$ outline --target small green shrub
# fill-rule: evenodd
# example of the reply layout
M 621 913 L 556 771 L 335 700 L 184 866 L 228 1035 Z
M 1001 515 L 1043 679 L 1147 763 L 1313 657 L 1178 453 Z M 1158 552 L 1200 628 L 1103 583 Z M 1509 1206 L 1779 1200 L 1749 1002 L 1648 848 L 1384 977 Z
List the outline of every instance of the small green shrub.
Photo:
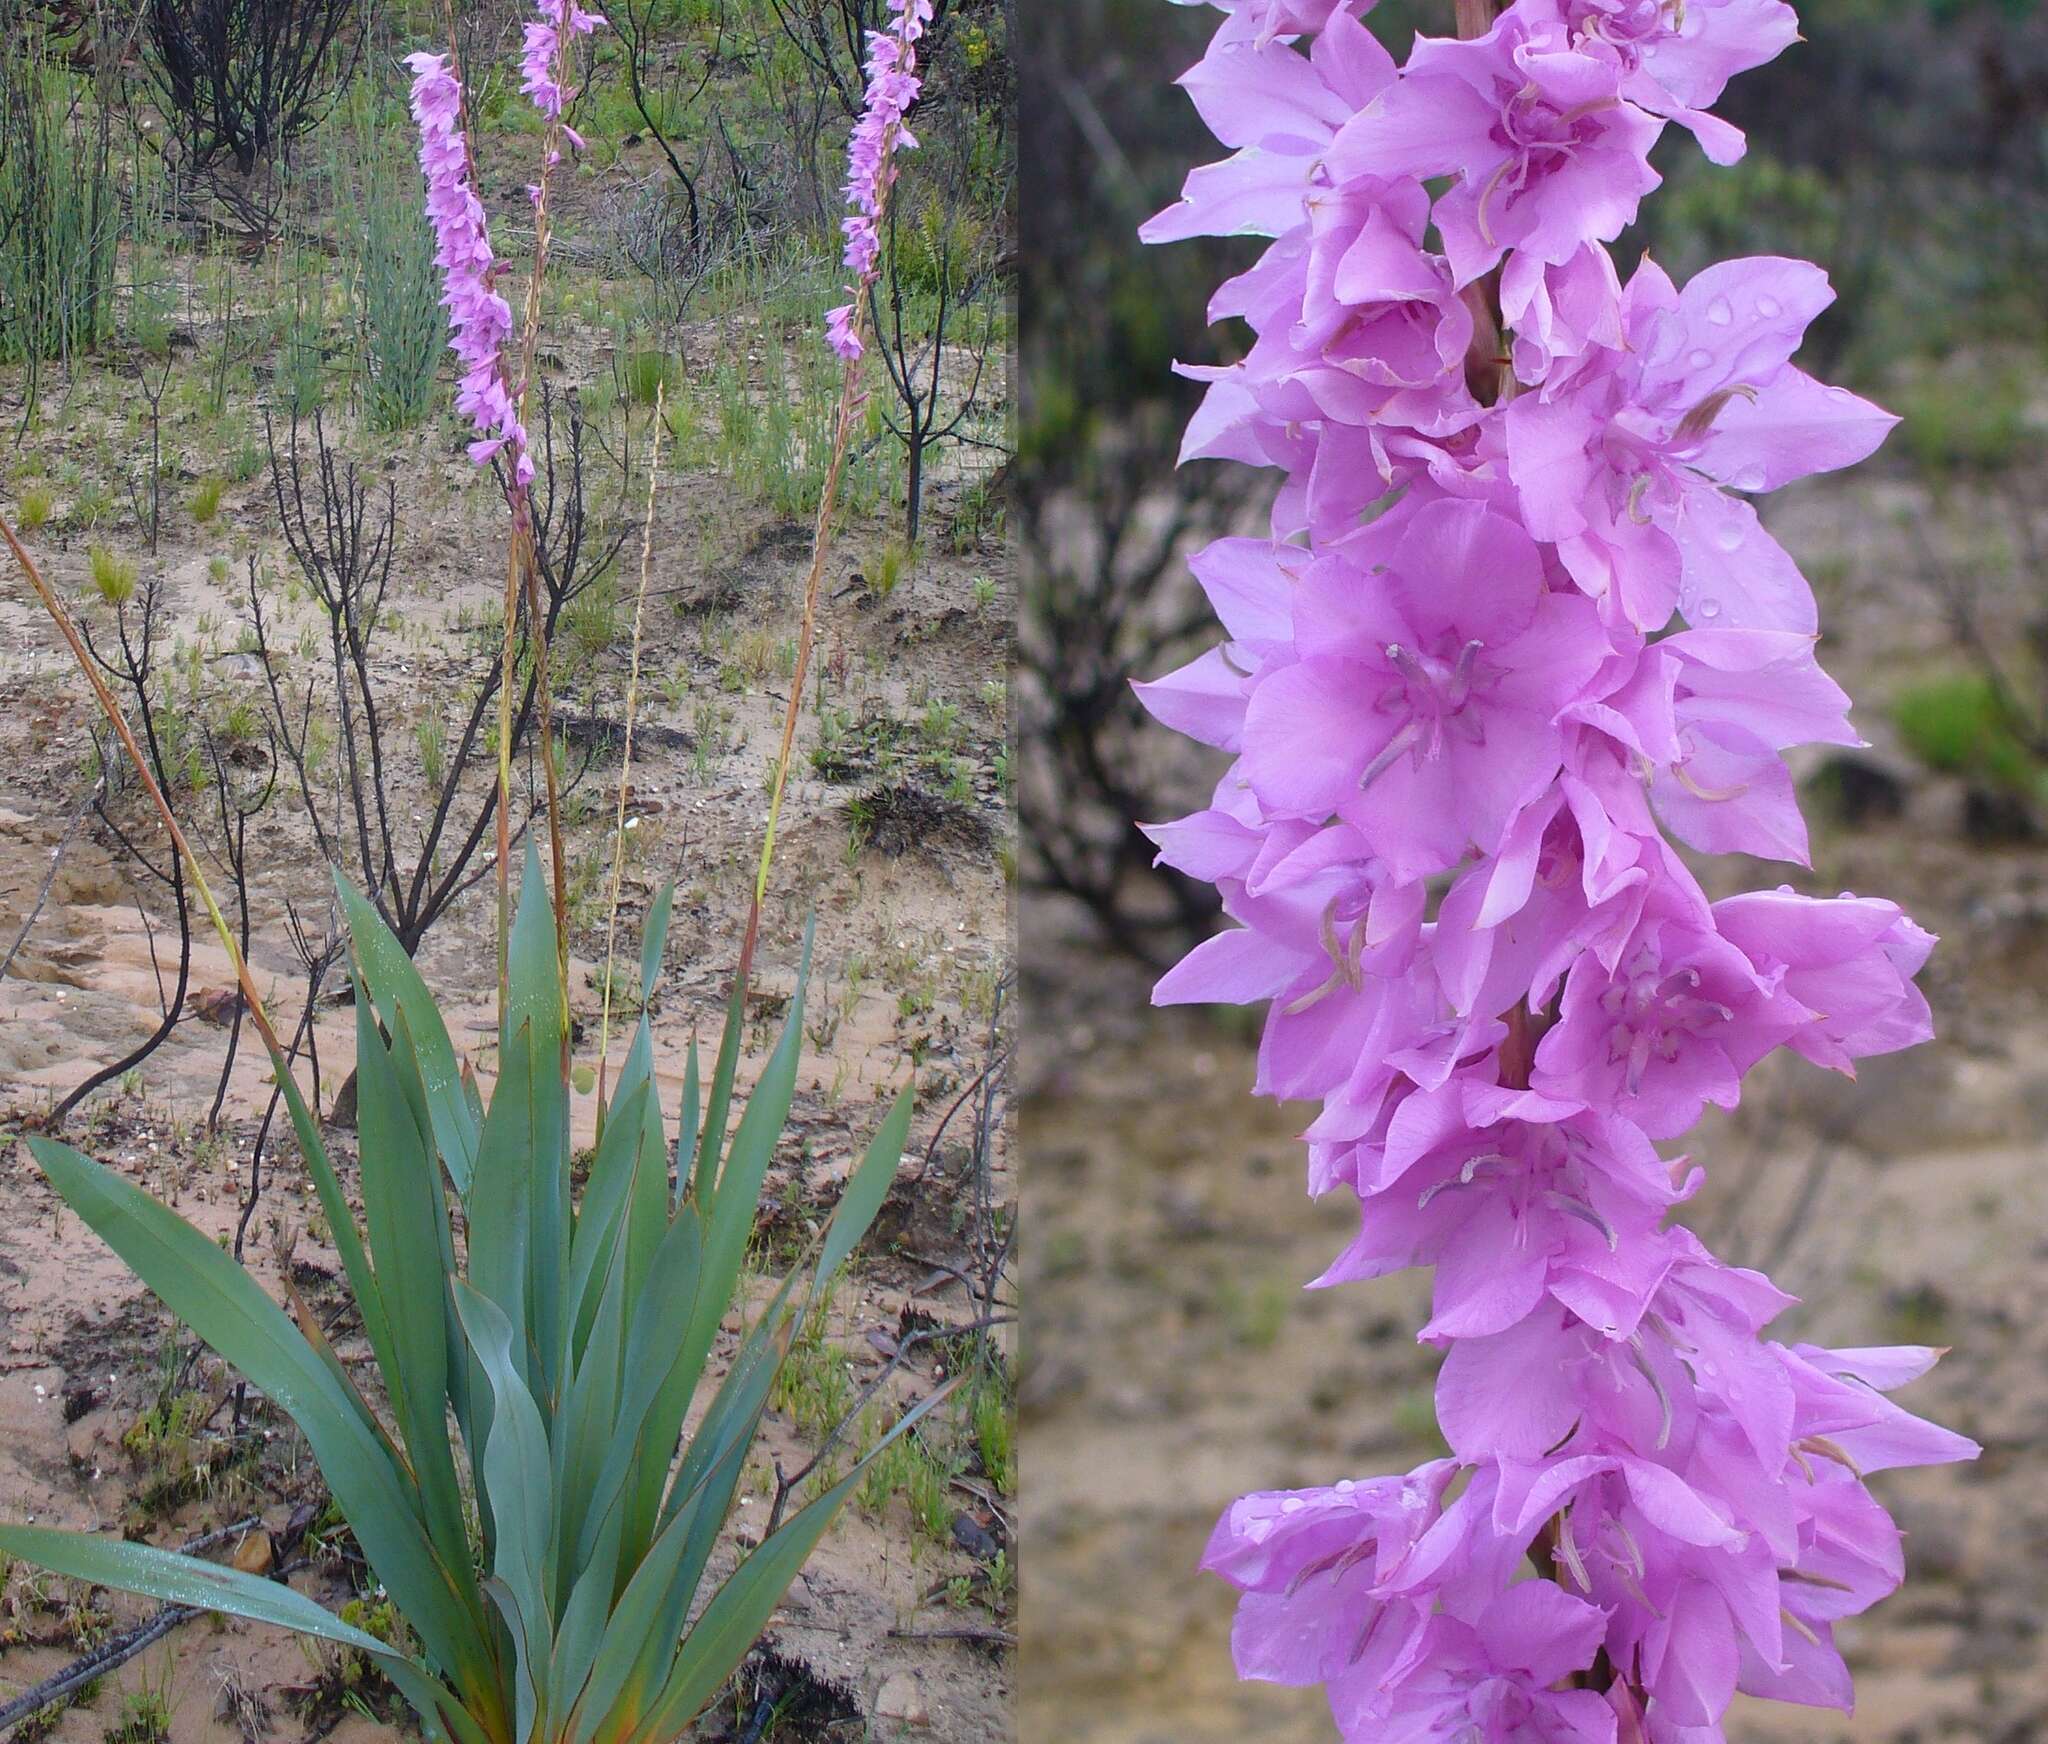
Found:
M 17 508 L 17 521 L 22 530 L 31 532 L 40 528 L 50 520 L 55 508 L 54 494 L 47 486 L 32 486 L 22 492 Z
M 1930 373 L 1906 391 L 1898 408 L 1904 420 L 1898 435 L 1922 470 L 1936 474 L 1997 471 L 2015 464 L 2028 443 L 2027 376 L 2018 370 L 1943 371 Z
M 1929 768 L 1987 782 L 2014 792 L 2032 794 L 2040 788 L 2041 767 L 2016 732 L 1994 685 L 1978 674 L 1937 677 L 1910 688 L 1894 704 L 1894 720 L 1907 750 Z
M 420 423 L 432 406 L 446 332 L 433 234 L 420 205 L 410 167 L 390 162 L 374 147 L 365 147 L 363 252 L 355 289 L 366 382 L 365 407 L 371 428 L 386 433 Z
M 105 603 L 117 607 L 126 603 L 133 597 L 138 579 L 134 563 L 120 557 L 103 545 L 94 544 L 89 551 L 89 572 L 94 589 Z
M 75 496 L 69 518 L 79 527 L 90 529 L 101 526 L 114 519 L 115 505 L 111 491 L 103 484 L 93 482 L 82 486 Z
M 681 382 L 681 371 L 674 359 L 659 350 L 644 349 L 631 352 L 625 359 L 622 370 L 625 396 L 632 404 L 652 407 L 660 394 L 673 401 Z
M 208 477 L 199 481 L 194 490 L 191 501 L 191 512 L 196 523 L 203 525 L 211 522 L 220 510 L 224 488 L 224 480 L 218 477 Z

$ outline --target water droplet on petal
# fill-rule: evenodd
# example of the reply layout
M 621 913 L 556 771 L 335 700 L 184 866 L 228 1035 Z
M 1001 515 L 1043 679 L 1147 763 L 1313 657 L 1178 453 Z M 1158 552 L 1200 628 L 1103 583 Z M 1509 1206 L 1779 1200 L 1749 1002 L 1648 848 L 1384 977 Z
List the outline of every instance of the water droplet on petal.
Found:
M 1697 369 L 1707 368 L 1713 361 L 1712 353 L 1702 348 L 1694 350 L 1690 355 L 1689 362 L 1691 367 Z
M 1756 309 L 1759 316 L 1768 320 L 1776 317 L 1781 311 L 1781 304 L 1773 297 L 1766 295 L 1757 298 Z
M 1356 1488 L 1355 1480 L 1346 1478 L 1337 1481 L 1334 1487 L 1336 1492 L 1341 1495 L 1350 1495 Z
M 1729 521 L 1721 526 L 1716 533 L 1716 543 L 1722 550 L 1731 552 L 1740 548 L 1745 539 L 1745 530 L 1739 521 Z
M 1708 318 L 1711 323 L 1718 326 L 1727 326 L 1732 322 L 1733 314 L 1732 307 L 1726 297 L 1717 297 L 1708 308 Z
M 1717 600 L 1710 598 L 1706 598 L 1699 603 L 1699 615 L 1702 620 L 1711 622 L 1719 617 L 1722 608 Z
M 1301 1510 L 1304 1504 L 1300 1497 L 1291 1495 L 1284 1498 L 1281 1503 L 1281 1511 L 1285 1514 L 1292 1514 Z

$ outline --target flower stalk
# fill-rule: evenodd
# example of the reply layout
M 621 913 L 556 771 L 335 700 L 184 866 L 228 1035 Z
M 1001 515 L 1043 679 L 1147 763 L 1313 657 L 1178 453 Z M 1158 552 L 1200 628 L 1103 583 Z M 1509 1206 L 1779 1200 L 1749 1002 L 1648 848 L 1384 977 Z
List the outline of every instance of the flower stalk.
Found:
M 896 154 L 917 145 L 904 120 L 921 91 L 915 47 L 932 15 L 931 0 L 887 0 L 895 21 L 892 30 L 870 32 L 865 104 L 849 141 L 844 263 L 853 275 L 849 303 L 827 313 L 828 343 L 843 362 L 832 422 L 831 449 L 814 522 L 811 556 L 805 577 L 798 647 L 771 786 L 770 804 L 736 974 L 741 990 L 748 984 L 767 890 L 802 698 L 815 642 L 823 576 L 829 557 L 842 478 L 854 428 L 865 402 L 861 365 L 871 327 L 873 289 L 879 272 L 883 236 L 897 175 Z
M 613 864 L 607 915 L 606 950 L 598 1056 L 597 1108 L 600 1133 L 607 1110 L 606 1086 L 615 964 L 616 929 L 626 851 L 627 813 L 639 687 L 645 604 L 648 596 L 651 571 L 653 525 L 665 407 L 665 382 L 658 383 L 653 415 L 639 579 L 634 610 L 628 685 L 624 713 L 622 754 L 615 819 Z

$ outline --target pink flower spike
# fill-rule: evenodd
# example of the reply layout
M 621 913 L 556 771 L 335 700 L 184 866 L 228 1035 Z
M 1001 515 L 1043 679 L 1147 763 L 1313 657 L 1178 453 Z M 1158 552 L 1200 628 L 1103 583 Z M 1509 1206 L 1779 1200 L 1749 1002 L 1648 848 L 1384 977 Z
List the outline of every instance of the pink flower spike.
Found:
M 934 14 L 929 0 L 887 0 L 896 22 L 890 31 L 869 33 L 865 103 L 849 138 L 844 196 L 850 214 L 840 222 L 845 239 L 843 263 L 855 280 L 850 288 L 857 301 L 878 274 L 881 246 L 875 223 L 895 174 L 894 155 L 917 145 L 903 119 L 923 88 L 916 72 L 916 45 Z M 837 310 L 827 318 L 827 344 L 846 361 L 857 361 L 860 353 L 846 322 L 836 321 Z
M 443 303 L 450 315 L 450 346 L 464 367 L 455 398 L 458 410 L 472 419 L 480 439 L 469 448 L 472 462 L 481 466 L 501 451 L 510 450 L 514 480 L 523 487 L 533 474 L 522 431 L 505 385 L 503 349 L 513 329 L 510 307 L 491 287 L 496 265 L 489 241 L 484 211 L 471 184 L 467 145 L 461 130 L 462 90 L 443 55 L 417 52 L 406 60 L 413 73 L 411 107 L 421 137 L 419 159 L 426 182 L 426 212 L 436 234 L 436 260 L 444 275 Z
M 1765 1330 L 1793 1300 L 1760 1274 L 1722 1264 L 1675 1215 L 1705 1171 L 1660 1151 L 1779 1052 L 1841 1072 L 1930 1035 L 1919 975 L 1935 941 L 1888 901 L 1762 889 L 1711 900 L 1679 849 L 1806 862 L 1810 846 L 1787 756 L 1803 745 L 1858 743 L 1845 696 L 1817 665 L 1814 595 L 1749 498 L 1869 455 L 1895 420 L 1793 362 L 1832 291 L 1818 266 L 1771 256 L 1720 262 L 1680 287 L 1647 258 L 1624 281 L 1608 248 L 1659 182 L 1648 151 L 1674 122 L 1717 164 L 1741 155 L 1742 134 L 1707 111 L 1732 75 L 1773 58 L 1797 33 L 1783 0 L 1516 0 L 1469 40 L 1419 39 L 1400 65 L 1366 29 L 1358 0 L 1213 0 L 1223 19 L 1183 86 L 1224 150 L 1141 235 L 1258 237 L 1260 252 L 1214 293 L 1208 314 L 1249 330 L 1232 363 L 1176 366 L 1207 386 L 1181 453 L 1275 470 L 1269 527 L 1213 543 L 1190 561 L 1223 626 L 1217 646 L 1135 689 L 1157 719 L 1221 754 L 1208 805 L 1145 830 L 1162 864 L 1216 887 L 1227 922 L 1158 981 L 1154 1002 L 1266 1003 L 1255 1089 L 1322 1104 L 1306 1131 L 1309 1191 L 1353 1194 L 1357 1232 L 1316 1286 L 1429 1267 L 1437 1417 L 1451 1457 L 1410 1475 L 1242 1497 L 1220 1521 L 1203 1564 L 1241 1591 L 1232 1645 L 1240 1676 L 1323 1687 L 1345 1744 L 1716 1744 L 1736 1693 L 1849 1709 L 1853 1692 L 1835 1630 L 1899 1586 L 1904 1546 L 1866 1474 L 1975 1457 L 1976 1446 L 1881 1397 L 1930 1367 L 1932 1351 L 1787 1349 Z M 910 29 L 870 41 L 870 110 L 850 147 L 845 247 L 853 300 L 825 323 L 842 356 L 881 248 L 876 228 L 916 71 Z

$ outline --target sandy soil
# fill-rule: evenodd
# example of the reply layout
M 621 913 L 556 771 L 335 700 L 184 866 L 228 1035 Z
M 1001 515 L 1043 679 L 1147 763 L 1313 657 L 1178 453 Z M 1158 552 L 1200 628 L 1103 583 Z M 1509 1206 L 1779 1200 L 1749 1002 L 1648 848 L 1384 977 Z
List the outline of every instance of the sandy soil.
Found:
M 1419 1276 L 1305 1294 L 1299 1288 L 1350 1234 L 1351 1211 L 1303 1196 L 1295 1139 L 1307 1111 L 1251 1102 L 1251 1026 L 1146 1009 L 1144 977 L 1112 967 L 1057 913 L 1026 911 L 1031 1012 L 1022 1119 L 1032 1334 L 1022 1392 L 1030 1472 L 1022 1530 L 1034 1553 L 1026 1572 L 1022 1736 L 1049 1744 L 1309 1744 L 1333 1736 L 1319 1693 L 1234 1683 L 1227 1655 L 1231 1592 L 1194 1569 L 1217 1512 L 1240 1492 L 1397 1471 L 1434 1454 L 1431 1353 L 1412 1340 L 1427 1298 Z M 1875 1486 L 1909 1533 L 1907 1587 L 1841 1634 L 1861 1695 L 1855 1716 L 1740 1702 L 1727 1732 L 1739 1744 L 2021 1744 L 2048 1736 L 2048 1665 L 2039 1634 L 2048 1599 L 2048 1493 L 2037 1464 L 2048 1432 L 2048 1334 L 2037 1307 L 2048 1270 L 2048 1188 L 2039 1133 L 2047 1102 L 2048 855 L 2038 846 L 1978 847 L 1962 836 L 1960 788 L 1910 772 L 1902 817 L 1816 828 L 1814 872 L 1791 880 L 1816 893 L 1848 888 L 1893 896 L 1944 937 L 1924 980 L 1942 1039 L 1917 1053 L 1871 1062 L 1853 1085 L 1795 1062 L 1757 1077 L 1737 1118 L 1717 1120 L 1688 1145 L 1711 1174 L 1694 1223 L 1728 1258 L 1763 1266 L 1805 1302 L 1777 1323 L 1782 1335 L 1839 1343 L 1926 1342 L 1954 1351 L 1905 1401 L 1982 1441 L 1978 1464 L 1884 1475 Z M 1823 585 L 1824 660 L 1859 700 L 1858 720 L 1892 769 L 1883 709 L 1900 685 L 1943 656 L 1946 634 L 1906 565 L 1892 517 L 1928 507 L 1907 481 L 1880 473 L 1780 503 L 1775 525 Z M 1780 869 L 1719 867 L 1717 889 L 1779 881 Z

